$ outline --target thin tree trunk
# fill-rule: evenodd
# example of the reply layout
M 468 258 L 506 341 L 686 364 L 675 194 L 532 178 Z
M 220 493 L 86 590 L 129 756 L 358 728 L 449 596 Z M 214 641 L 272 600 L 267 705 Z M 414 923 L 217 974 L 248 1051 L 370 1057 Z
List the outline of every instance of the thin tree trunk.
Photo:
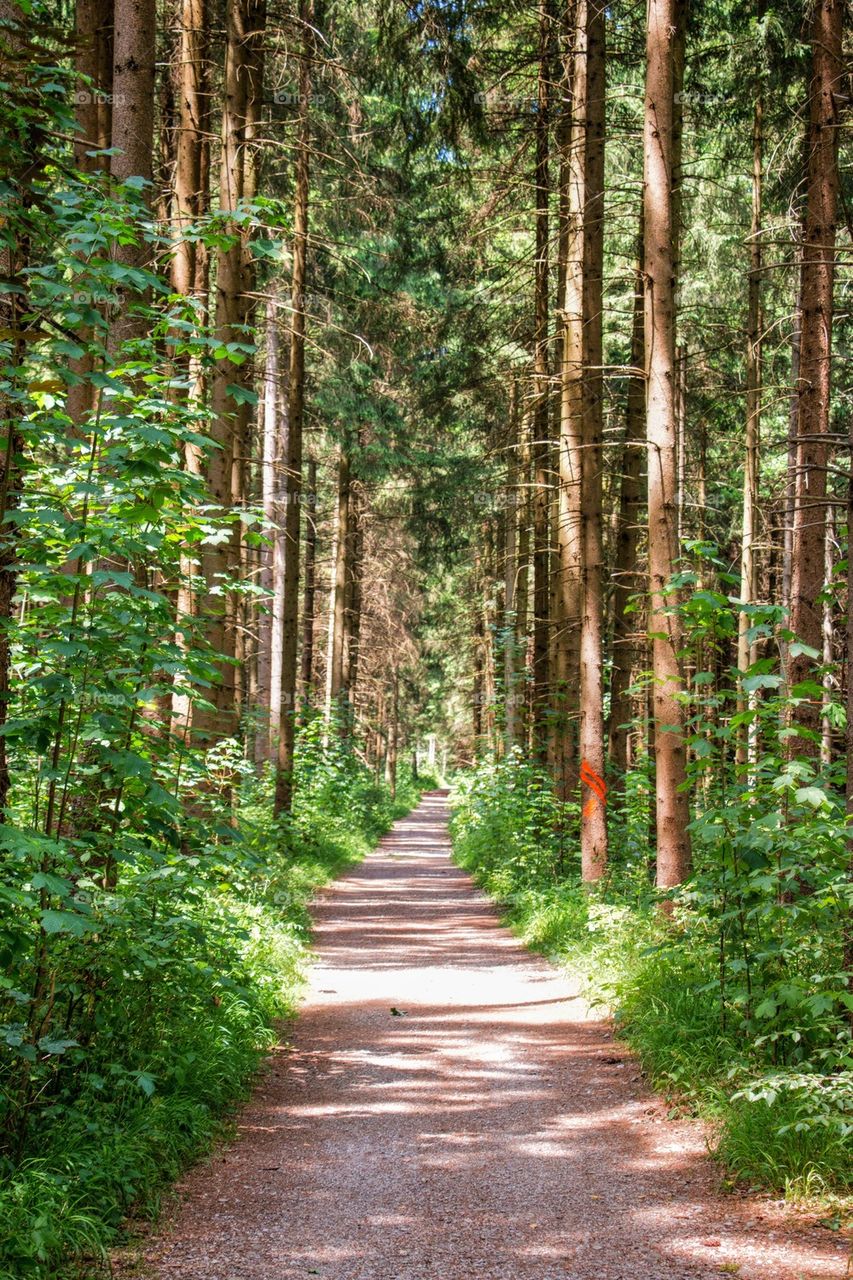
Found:
M 827 769 L 832 763 L 833 729 L 830 711 L 833 687 L 832 667 L 834 652 L 833 608 L 831 590 L 834 572 L 835 514 L 834 505 L 830 502 L 826 506 L 825 517 L 824 591 L 822 626 L 822 659 L 824 670 L 822 681 L 823 685 L 820 756 L 821 764 Z
M 799 641 L 820 651 L 822 618 L 819 598 L 823 588 L 825 523 L 826 471 L 829 458 L 828 444 L 836 223 L 839 193 L 838 158 L 838 118 L 834 95 L 840 91 L 843 71 L 842 44 L 845 0 L 816 0 L 812 29 L 812 74 L 809 92 L 809 145 L 806 209 L 803 232 L 801 283 L 802 316 L 797 427 L 796 485 L 792 553 L 791 628 Z M 819 737 L 820 703 L 813 698 L 803 698 L 794 710 L 794 720 L 808 735 L 797 743 L 796 750 L 816 755 Z M 808 653 L 796 652 L 789 656 L 787 676 L 790 689 L 808 678 L 813 666 Z
M 256 763 L 269 760 L 273 744 L 272 724 L 277 728 L 278 720 L 273 720 L 272 694 L 275 687 L 272 676 L 274 616 L 277 612 L 274 585 L 275 544 L 279 536 L 278 521 L 277 465 L 281 448 L 280 381 L 280 348 L 278 328 L 278 296 L 274 285 L 267 299 L 266 314 L 266 352 L 263 393 L 261 483 L 265 543 L 260 550 L 259 586 L 265 594 L 265 602 L 257 622 L 257 699 L 264 718 L 264 726 L 256 740 Z M 277 686 L 280 693 L 280 674 Z
M 113 8 L 111 0 L 77 0 L 75 11 L 75 70 L 79 77 L 75 100 L 75 118 L 78 130 L 74 145 L 74 167 L 83 173 L 108 172 L 110 167 L 109 149 L 111 144 L 113 55 L 112 40 Z M 66 405 L 70 420 L 85 435 L 85 422 L 95 405 L 95 389 L 90 379 L 94 366 L 92 351 L 86 351 L 82 357 L 71 362 L 71 369 L 79 380 L 69 388 Z M 85 326 L 80 332 L 81 346 L 92 342 L 93 332 L 91 326 Z M 101 155 L 90 154 L 101 150 Z
M 531 474 L 530 419 L 527 407 L 523 406 L 519 415 L 518 538 L 518 566 L 516 580 L 516 619 L 513 661 L 515 673 L 514 682 L 518 697 L 518 741 L 526 750 L 529 740 L 530 720 L 528 698 L 528 646 L 530 574 L 531 492 Z
M 586 787 L 581 823 L 582 879 L 588 884 L 602 877 L 607 862 L 606 773 L 603 710 L 602 481 L 603 451 L 603 252 L 606 52 L 604 0 L 587 0 L 587 85 L 585 123 L 585 219 L 583 276 L 584 358 L 582 413 L 581 502 L 582 607 L 580 645 L 580 734 L 581 778 Z
M 746 422 L 746 434 L 741 561 L 740 611 L 738 629 L 738 713 L 743 714 L 749 707 L 755 708 L 755 696 L 747 697 L 743 688 L 743 675 L 756 659 L 757 647 L 748 634 L 753 621 L 745 608 L 757 599 L 757 580 L 755 554 L 759 493 L 762 363 L 761 345 L 762 197 L 762 100 L 759 94 L 754 103 L 753 137 L 752 214 L 750 237 L 750 269 L 748 282 Z M 756 740 L 755 734 L 744 724 L 738 728 L 736 760 L 743 768 L 755 753 L 750 747 Z
M 305 544 L 302 628 L 302 642 L 300 662 L 301 716 L 306 720 L 312 704 L 315 612 L 317 524 L 316 505 L 317 471 L 316 461 L 313 457 L 308 459 L 306 489 L 307 506 Z
M 508 753 L 518 740 L 516 701 L 517 692 L 516 649 L 516 600 L 518 561 L 517 553 L 518 533 L 518 447 L 518 424 L 520 415 L 517 394 L 517 384 L 513 381 L 510 398 L 510 444 L 507 451 L 506 502 L 504 529 L 504 612 L 503 623 L 504 643 L 503 648 L 505 713 L 504 717 L 505 749 Z
M 575 8 L 574 53 L 567 61 L 567 73 L 572 79 L 566 91 L 571 100 L 572 122 L 570 135 L 568 163 L 563 167 L 563 177 L 568 186 L 564 297 L 561 301 L 563 342 L 560 389 L 559 499 L 559 527 L 557 540 L 560 586 L 560 672 L 564 688 L 559 717 L 563 740 L 560 752 L 561 774 L 557 780 L 557 794 L 564 800 L 576 794 L 579 780 L 579 763 L 576 742 L 576 721 L 579 710 L 581 606 L 581 483 L 583 430 L 583 285 L 586 154 L 585 137 L 587 109 L 587 0 L 578 0 Z
M 399 672 L 395 668 L 393 675 L 390 722 L 388 726 L 388 741 L 385 765 L 385 778 L 392 800 L 396 798 L 397 782 L 397 769 L 399 726 Z
M 237 732 L 235 667 L 237 618 L 233 593 L 226 588 L 240 568 L 240 535 L 236 521 L 226 539 L 203 549 L 202 570 L 206 592 L 202 610 L 207 622 L 207 637 L 217 661 L 217 682 L 207 695 L 210 708 L 194 708 L 193 731 L 205 746 Z M 219 196 L 222 211 L 234 214 L 244 196 L 244 133 L 248 104 L 249 0 L 228 0 L 226 11 L 226 37 Z M 230 388 L 240 379 L 231 360 L 224 358 L 217 361 L 212 372 L 210 434 L 215 446 L 209 454 L 206 477 L 210 500 L 219 513 L 226 517 L 241 500 L 241 483 L 235 480 L 242 466 L 244 412 L 241 403 L 233 398 Z M 229 241 L 216 251 L 215 334 L 221 346 L 242 341 L 243 301 L 242 247 L 236 223 L 229 226 Z
M 683 786 L 685 779 L 684 713 L 679 697 L 682 685 L 678 656 L 681 645 L 681 628 L 666 591 L 676 561 L 678 517 L 676 506 L 677 454 L 675 335 L 673 188 L 674 63 L 684 8 L 675 0 L 649 0 L 648 17 L 644 140 L 644 267 L 646 280 L 645 323 L 649 513 L 650 632 L 652 637 L 654 742 L 656 763 L 657 884 L 663 890 L 683 882 L 690 868 L 689 805 Z
M 534 574 L 533 611 L 533 719 L 534 753 L 543 759 L 547 750 L 549 686 L 550 527 L 549 512 L 550 461 L 548 328 L 549 298 L 548 242 L 549 230 L 549 85 L 551 52 L 550 17 L 547 5 L 543 2 L 539 6 L 538 90 L 535 135 L 536 152 L 535 177 L 536 208 L 535 223 L 533 376 L 533 436 L 534 510 L 533 567 Z
M 295 704 L 297 680 L 297 644 L 300 572 L 300 501 L 301 495 L 305 373 L 305 288 L 308 234 L 309 170 L 311 142 L 310 105 L 313 46 L 313 0 L 299 0 L 298 16 L 301 27 L 301 49 L 299 63 L 299 92 L 300 114 L 298 123 L 294 205 L 294 230 L 291 304 L 292 310 L 289 385 L 289 414 L 287 464 L 286 549 L 283 591 L 282 710 L 278 749 L 278 762 L 274 808 L 276 814 L 290 811 L 292 805 L 295 732 Z
M 642 219 L 641 215 L 638 271 L 636 276 L 631 337 L 631 364 L 627 392 L 625 442 L 622 465 L 613 589 L 613 611 L 614 615 L 609 733 L 609 755 L 618 779 L 622 779 L 627 771 L 629 755 L 629 727 L 632 716 L 632 701 L 629 693 L 635 656 L 632 636 L 636 630 L 634 615 L 627 612 L 632 599 L 640 590 L 638 559 L 640 510 L 643 499 L 642 471 L 645 437 L 644 321 L 644 297 L 642 263 Z
M 335 713 L 343 714 L 344 675 L 345 671 L 345 634 L 348 574 L 348 555 L 352 550 L 349 526 L 351 510 L 350 497 L 351 487 L 350 461 L 348 452 L 342 447 L 339 454 L 332 578 L 330 594 L 325 717 L 327 726 Z

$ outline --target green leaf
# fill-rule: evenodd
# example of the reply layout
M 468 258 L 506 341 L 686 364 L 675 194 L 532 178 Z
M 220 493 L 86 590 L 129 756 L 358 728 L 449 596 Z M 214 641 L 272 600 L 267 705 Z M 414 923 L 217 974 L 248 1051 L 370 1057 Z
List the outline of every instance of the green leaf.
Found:
M 97 927 L 91 920 L 80 914 L 68 911 L 52 910 L 42 911 L 41 924 L 44 932 L 50 934 L 57 934 L 64 933 L 79 937 L 83 936 L 88 932 Z

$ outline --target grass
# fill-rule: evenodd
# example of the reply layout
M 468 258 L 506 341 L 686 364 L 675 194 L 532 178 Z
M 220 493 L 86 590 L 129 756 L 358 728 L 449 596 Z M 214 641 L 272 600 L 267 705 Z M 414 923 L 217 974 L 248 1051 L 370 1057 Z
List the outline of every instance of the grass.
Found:
M 116 997 L 106 1002 L 97 1055 L 87 1056 L 82 1071 L 68 1075 L 49 1103 L 36 1101 L 25 1148 L 17 1157 L 0 1160 L 0 1280 L 54 1280 L 99 1274 L 110 1250 L 122 1241 L 125 1220 L 156 1217 L 163 1193 L 187 1165 L 205 1154 L 225 1129 L 236 1105 L 247 1096 L 260 1063 L 278 1037 L 277 1025 L 298 1007 L 310 953 L 310 900 L 317 890 L 365 855 L 382 832 L 417 801 L 420 787 L 405 780 L 395 803 L 380 788 L 356 798 L 347 814 L 346 797 L 339 794 L 332 813 L 315 800 L 302 814 L 287 855 L 267 858 L 265 875 L 253 883 L 251 893 L 237 885 L 191 911 L 176 938 L 193 938 L 207 930 L 208 953 L 164 955 L 146 991 L 146 981 L 126 984 L 126 1007 L 115 1008 Z M 260 856 L 264 841 L 275 841 L 258 800 L 253 826 L 252 802 L 247 805 L 247 832 Z M 217 955 L 230 971 L 218 972 Z
M 709 948 L 685 946 L 643 889 L 629 878 L 598 893 L 584 892 L 571 868 L 572 882 L 544 876 L 500 813 L 492 824 L 487 805 L 476 814 L 463 796 L 452 824 L 455 857 L 502 909 L 504 920 L 526 944 L 582 977 L 587 998 L 613 1014 L 619 1034 L 631 1047 L 654 1086 L 709 1123 L 715 1136 L 714 1151 L 735 1183 L 782 1193 L 793 1200 L 830 1203 L 844 1216 L 853 1212 L 853 1166 L 851 1144 L 853 1129 L 853 1088 L 849 1071 L 830 1075 L 790 1069 L 772 1070 L 740 1033 L 721 1024 L 714 960 Z

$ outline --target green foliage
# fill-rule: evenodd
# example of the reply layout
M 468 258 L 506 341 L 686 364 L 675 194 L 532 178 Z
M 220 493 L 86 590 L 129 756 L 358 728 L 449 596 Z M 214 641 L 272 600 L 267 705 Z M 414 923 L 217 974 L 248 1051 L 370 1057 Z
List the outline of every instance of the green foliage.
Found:
M 458 780 L 452 824 L 456 857 L 505 908 L 507 918 L 528 945 L 547 952 L 587 976 L 589 996 L 614 1008 L 620 1028 L 657 1084 L 693 1102 L 717 1123 L 719 1155 L 738 1177 L 801 1195 L 850 1190 L 853 1068 L 849 1015 L 851 999 L 841 951 L 849 908 L 844 818 L 833 792 L 806 761 L 783 761 L 778 753 L 780 707 L 776 696 L 761 709 L 766 757 L 723 797 L 713 794 L 693 825 L 695 874 L 679 894 L 673 920 L 660 913 L 638 842 L 648 833 L 646 776 L 643 771 L 628 778 L 622 806 L 611 822 L 611 863 L 606 881 L 593 891 L 580 888 L 575 863 L 564 856 L 565 835 L 548 778 L 522 759 L 488 760 Z
M 316 887 L 366 852 L 380 833 L 418 796 L 414 784 L 404 778 L 395 804 L 348 752 L 337 746 L 324 754 L 310 731 L 297 759 L 307 782 L 293 820 L 276 828 L 268 822 L 270 781 L 248 779 L 243 788 L 240 831 L 231 840 L 155 859 L 135 858 L 113 891 L 86 888 L 86 911 L 56 912 L 51 927 L 50 978 L 51 1010 L 36 1041 L 29 1023 L 29 943 L 3 981 L 5 1049 L 0 1057 L 4 1145 L 0 1160 L 0 1278 L 55 1275 L 59 1262 L 99 1253 L 115 1238 L 127 1212 L 155 1212 L 160 1189 L 215 1137 L 221 1116 L 239 1099 L 273 1036 L 273 1022 L 292 1013 L 300 991 L 309 940 L 308 904 Z M 39 903 L 23 866 L 34 866 L 43 850 L 32 842 L 15 853 L 21 881 L 31 886 L 3 923 L 25 941 Z M 71 901 L 83 902 L 82 876 Z M 54 876 L 50 890 L 63 887 Z

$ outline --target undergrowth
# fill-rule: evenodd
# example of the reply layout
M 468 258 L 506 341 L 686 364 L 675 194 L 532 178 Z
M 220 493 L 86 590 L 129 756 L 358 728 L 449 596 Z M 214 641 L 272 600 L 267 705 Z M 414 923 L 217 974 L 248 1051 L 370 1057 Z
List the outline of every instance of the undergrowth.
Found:
M 672 922 L 660 912 L 630 810 L 631 795 L 612 824 L 609 878 L 592 893 L 580 886 L 576 807 L 557 803 L 546 777 L 515 755 L 508 760 L 486 762 L 456 783 L 452 824 L 455 858 L 503 908 L 505 918 L 525 943 L 583 976 L 587 998 L 613 1012 L 620 1035 L 631 1045 L 654 1084 L 713 1123 L 717 1155 L 736 1182 L 783 1192 L 791 1198 L 842 1198 L 848 1204 L 853 1185 L 853 1064 L 844 1002 L 836 1000 L 841 943 L 827 905 L 832 899 L 812 894 L 798 906 L 759 913 L 756 889 L 747 894 L 741 927 L 750 934 L 745 978 L 742 946 L 729 951 L 721 911 L 707 900 L 701 860 L 710 855 L 696 838 L 698 871 L 681 895 Z M 798 832 L 808 846 L 809 830 Z
M 395 801 L 349 753 L 325 751 L 308 733 L 301 742 L 297 797 L 293 818 L 282 824 L 270 820 L 270 779 L 245 778 L 241 791 L 238 827 L 228 836 L 155 862 L 138 860 L 111 892 L 90 890 L 91 907 L 99 932 L 64 936 L 52 958 L 68 1002 L 67 1034 L 41 1043 L 32 1061 L 10 1044 L 0 1067 L 0 1113 L 10 1139 L 0 1160 L 0 1280 L 33 1280 L 94 1274 L 120 1236 L 126 1216 L 155 1216 L 163 1191 L 188 1163 L 207 1151 L 235 1103 L 245 1097 L 258 1065 L 277 1037 L 276 1023 L 294 1012 L 302 987 L 310 941 L 309 904 L 314 891 L 364 855 L 393 820 L 413 806 L 422 788 L 403 770 Z M 37 1086 L 23 1088 L 24 1069 Z

